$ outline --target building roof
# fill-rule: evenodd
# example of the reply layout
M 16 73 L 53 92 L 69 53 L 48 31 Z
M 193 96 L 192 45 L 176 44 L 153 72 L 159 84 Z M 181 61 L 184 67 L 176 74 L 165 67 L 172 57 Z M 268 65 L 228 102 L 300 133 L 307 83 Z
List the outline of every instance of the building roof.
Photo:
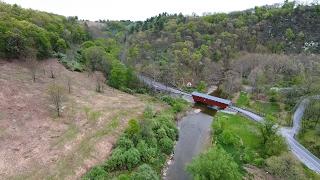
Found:
M 208 99 L 218 102 L 229 105 L 231 104 L 231 101 L 226 99 L 224 99 L 217 97 L 202 93 L 197 92 L 193 92 L 192 95 L 205 98 Z

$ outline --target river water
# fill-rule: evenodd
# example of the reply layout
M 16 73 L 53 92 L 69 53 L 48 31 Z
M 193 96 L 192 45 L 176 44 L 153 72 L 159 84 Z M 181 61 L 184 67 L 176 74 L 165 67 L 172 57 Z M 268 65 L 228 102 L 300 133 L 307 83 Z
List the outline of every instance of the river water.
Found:
M 193 158 L 202 152 L 211 142 L 211 138 L 210 134 L 211 130 L 211 125 L 215 111 L 206 109 L 198 106 L 193 108 L 193 110 L 180 120 L 178 124 L 179 132 L 179 138 L 176 144 L 172 163 L 169 165 L 164 179 L 171 180 L 187 180 L 192 178 L 187 172 L 185 168 L 187 164 L 191 162 Z

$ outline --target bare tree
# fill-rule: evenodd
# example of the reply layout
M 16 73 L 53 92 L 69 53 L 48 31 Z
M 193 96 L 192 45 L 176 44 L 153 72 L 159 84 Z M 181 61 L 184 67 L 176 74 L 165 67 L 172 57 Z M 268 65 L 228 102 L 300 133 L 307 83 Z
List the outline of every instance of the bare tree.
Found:
M 100 93 L 104 92 L 103 91 L 104 78 L 99 75 L 96 74 L 95 76 L 96 82 L 96 92 Z
M 50 76 L 53 80 L 55 77 L 54 71 L 52 65 L 50 65 Z
M 55 83 L 54 83 L 50 85 L 49 84 L 48 92 L 51 102 L 54 106 L 55 110 L 57 113 L 58 117 L 60 117 L 61 116 L 62 104 L 65 99 L 65 91 L 63 87 Z
M 68 75 L 67 77 L 67 81 L 68 93 L 70 94 L 72 90 L 72 81 L 70 77 Z
M 36 80 L 36 75 L 38 68 L 39 64 L 36 57 L 36 50 L 32 49 L 29 49 L 27 54 L 26 57 L 26 65 L 30 72 L 31 76 L 33 80 L 34 83 Z

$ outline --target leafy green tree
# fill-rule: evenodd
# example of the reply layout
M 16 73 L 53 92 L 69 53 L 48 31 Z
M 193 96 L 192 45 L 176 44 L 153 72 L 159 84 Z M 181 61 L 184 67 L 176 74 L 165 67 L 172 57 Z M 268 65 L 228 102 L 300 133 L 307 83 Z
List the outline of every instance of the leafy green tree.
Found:
M 98 70 L 102 63 L 103 62 L 107 60 L 107 56 L 105 51 L 102 47 L 92 46 L 94 47 L 90 47 L 84 50 L 83 55 L 84 58 L 89 71 L 94 71 Z
M 123 64 L 119 62 L 115 62 L 112 66 L 112 68 L 109 79 L 108 80 L 109 85 L 118 89 L 124 88 L 127 87 L 128 82 L 127 81 L 127 68 Z
M 218 147 L 214 147 L 209 150 L 209 151 L 202 154 L 201 154 L 191 162 L 192 163 L 187 166 L 187 171 L 190 172 L 195 180 L 210 179 L 229 179 L 238 180 L 242 179 L 242 175 L 239 170 L 239 168 L 237 164 L 233 159 L 224 149 Z
M 65 40 L 60 38 L 60 39 L 57 40 L 56 45 L 56 51 L 58 52 L 65 53 L 67 48 L 67 44 L 66 44 Z

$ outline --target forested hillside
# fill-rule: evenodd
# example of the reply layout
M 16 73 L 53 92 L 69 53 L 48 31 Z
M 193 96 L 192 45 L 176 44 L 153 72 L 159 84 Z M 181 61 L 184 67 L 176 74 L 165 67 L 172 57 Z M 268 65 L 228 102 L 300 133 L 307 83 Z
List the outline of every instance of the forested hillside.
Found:
M 223 13 L 201 16 L 184 16 L 180 14 L 171 15 L 164 13 L 154 17 L 150 18 L 143 22 L 135 22 L 127 26 L 129 30 L 128 35 L 123 38 L 128 48 L 126 63 L 134 66 L 139 70 L 156 79 L 171 85 L 180 87 L 185 86 L 188 81 L 196 83 L 200 80 L 204 80 L 208 83 L 220 84 L 224 76 L 222 72 L 228 72 L 233 60 L 241 56 L 241 52 L 258 53 L 268 54 L 272 53 L 281 54 L 296 54 L 300 53 L 307 54 L 320 52 L 319 44 L 320 38 L 320 32 L 314 29 L 320 29 L 320 5 L 300 5 L 287 1 L 282 5 L 278 5 L 259 7 L 239 12 L 234 12 L 227 14 Z
M 38 11 L 29 9 L 24 9 L 16 5 L 11 5 L 0 2 L 0 58 L 6 58 L 10 59 L 31 56 L 30 53 L 36 51 L 37 58 L 43 59 L 52 56 L 53 52 L 65 52 L 68 48 L 74 44 L 78 44 L 89 38 L 87 31 L 85 26 L 79 23 L 77 17 L 69 17 L 67 18 L 63 16 Z

